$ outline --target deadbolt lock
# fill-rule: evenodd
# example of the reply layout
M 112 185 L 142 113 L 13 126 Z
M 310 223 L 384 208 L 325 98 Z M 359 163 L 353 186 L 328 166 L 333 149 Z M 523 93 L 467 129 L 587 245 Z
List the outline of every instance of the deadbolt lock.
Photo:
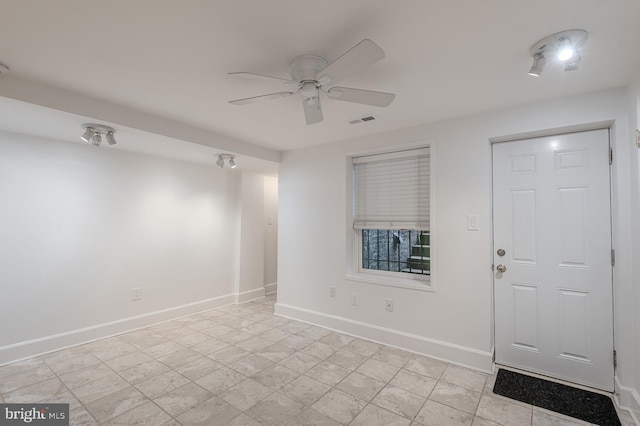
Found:
M 503 257 L 506 253 L 504 249 L 498 249 L 497 251 L 497 255 L 502 257 L 502 255 Z

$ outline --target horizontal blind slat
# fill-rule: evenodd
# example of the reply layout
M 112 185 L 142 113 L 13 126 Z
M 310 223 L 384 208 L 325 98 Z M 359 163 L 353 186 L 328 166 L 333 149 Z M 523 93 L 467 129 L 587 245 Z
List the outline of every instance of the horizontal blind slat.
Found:
M 413 150 L 354 158 L 354 228 L 361 228 L 366 225 L 376 229 L 424 229 L 429 227 L 430 167 L 430 156 L 428 148 Z

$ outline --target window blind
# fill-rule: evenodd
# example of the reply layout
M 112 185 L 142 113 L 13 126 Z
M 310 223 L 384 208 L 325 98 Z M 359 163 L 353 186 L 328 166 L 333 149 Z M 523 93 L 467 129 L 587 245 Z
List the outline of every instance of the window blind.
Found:
M 383 154 L 358 157 L 353 157 L 354 195 L 354 229 L 408 229 L 430 231 L 430 154 L 429 147 Z

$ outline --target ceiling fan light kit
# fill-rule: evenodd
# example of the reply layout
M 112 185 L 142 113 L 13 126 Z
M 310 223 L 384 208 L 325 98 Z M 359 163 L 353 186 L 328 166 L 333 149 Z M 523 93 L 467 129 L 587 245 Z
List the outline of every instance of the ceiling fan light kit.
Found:
M 580 49 L 585 43 L 588 37 L 588 33 L 584 30 L 578 29 L 573 29 L 556 33 L 548 36 L 535 43 L 530 49 L 530 53 L 533 59 L 533 63 L 528 74 L 537 77 L 541 75 L 548 60 L 557 60 L 564 64 L 564 71 L 573 71 L 578 69 L 581 58 Z
M 384 58 L 385 54 L 379 46 L 371 40 L 364 39 L 331 63 L 316 55 L 304 55 L 294 58 L 290 65 L 291 80 L 246 72 L 233 72 L 229 75 L 257 80 L 277 82 L 288 86 L 293 91 L 286 91 L 229 101 L 232 105 L 239 105 L 291 96 L 299 92 L 304 96 L 303 107 L 306 123 L 310 125 L 323 121 L 323 117 L 320 99 L 320 92 L 324 93 L 331 99 L 382 107 L 388 106 L 395 99 L 395 94 L 375 91 L 335 86 L 330 88 L 324 87 L 338 81 Z

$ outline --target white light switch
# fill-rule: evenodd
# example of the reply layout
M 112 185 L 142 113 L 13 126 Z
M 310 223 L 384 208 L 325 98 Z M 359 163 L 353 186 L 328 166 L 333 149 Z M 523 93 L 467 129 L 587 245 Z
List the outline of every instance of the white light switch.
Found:
M 468 215 L 467 218 L 467 230 L 470 231 L 478 231 L 479 229 L 479 219 L 478 215 Z

